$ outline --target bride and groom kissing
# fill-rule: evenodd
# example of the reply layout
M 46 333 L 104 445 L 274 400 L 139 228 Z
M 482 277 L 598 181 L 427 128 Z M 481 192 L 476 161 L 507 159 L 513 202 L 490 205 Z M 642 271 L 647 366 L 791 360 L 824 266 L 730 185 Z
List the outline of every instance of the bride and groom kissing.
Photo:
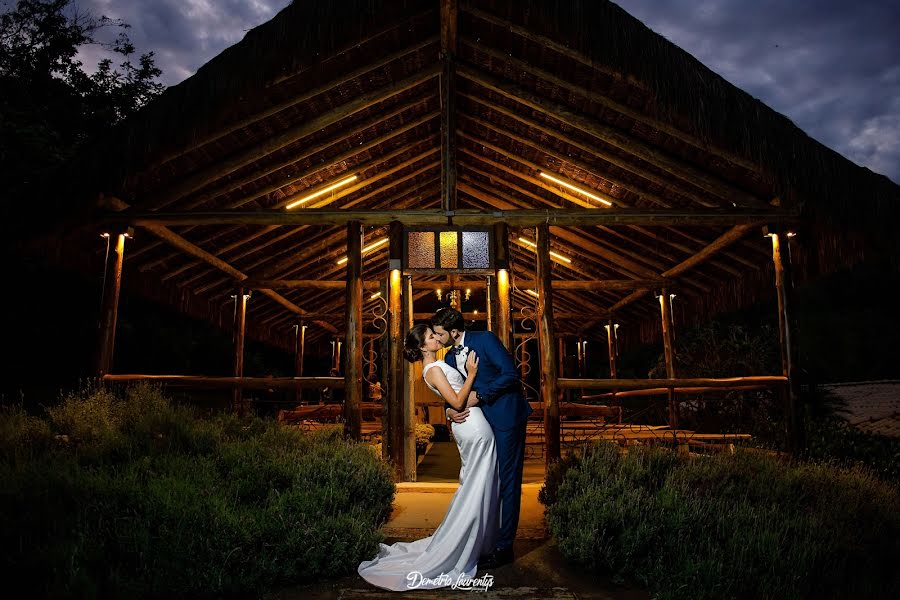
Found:
M 477 571 L 501 566 L 513 561 L 513 542 L 518 524 L 525 442 L 525 422 L 532 409 L 523 396 L 521 382 L 512 356 L 492 332 L 465 331 L 463 315 L 452 307 L 438 310 L 430 322 L 414 325 L 406 336 L 404 355 L 409 362 L 423 361 L 423 378 L 430 389 L 445 400 L 446 411 L 461 458 L 459 485 L 442 522 L 431 536 L 411 542 L 398 542 L 390 546 L 381 543 L 376 557 L 359 565 L 358 572 L 368 582 L 378 587 L 394 591 L 445 587 L 456 581 L 472 579 Z M 436 354 L 444 347 L 448 348 L 445 361 L 437 361 Z

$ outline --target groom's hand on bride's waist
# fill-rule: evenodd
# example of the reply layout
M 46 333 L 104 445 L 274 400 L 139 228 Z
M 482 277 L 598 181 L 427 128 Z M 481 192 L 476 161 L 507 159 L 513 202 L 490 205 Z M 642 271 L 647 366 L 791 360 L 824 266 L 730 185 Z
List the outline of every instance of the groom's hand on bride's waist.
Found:
M 469 415 L 469 409 L 467 408 L 462 411 L 457 411 L 452 408 L 447 408 L 446 411 L 447 418 L 453 422 L 460 424 L 464 422 Z

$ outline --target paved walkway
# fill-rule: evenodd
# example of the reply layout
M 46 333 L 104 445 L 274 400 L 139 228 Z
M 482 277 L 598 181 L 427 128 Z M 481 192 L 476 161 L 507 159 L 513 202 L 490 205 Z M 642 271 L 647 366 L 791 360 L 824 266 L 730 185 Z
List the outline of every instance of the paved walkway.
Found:
M 463 591 L 450 589 L 407 592 L 413 598 L 465 599 L 482 598 L 488 599 L 527 598 L 624 600 L 648 600 L 647 592 L 615 585 L 608 578 L 589 574 L 566 563 L 553 540 L 549 538 L 546 530 L 543 507 L 536 498 L 543 483 L 543 460 L 530 459 L 526 462 L 519 527 L 514 548 L 516 559 L 514 563 L 489 571 L 479 571 L 478 577 L 490 576 L 493 584 L 488 591 Z M 418 468 L 419 482 L 398 484 L 392 514 L 383 529 L 387 543 L 410 541 L 431 535 L 443 518 L 458 484 L 459 459 L 454 443 L 438 442 L 430 450 Z M 398 598 L 397 593 L 383 591 L 368 584 L 356 575 L 345 578 L 285 589 L 268 596 L 268 600 L 302 600 L 313 598 L 348 600 L 362 598 Z

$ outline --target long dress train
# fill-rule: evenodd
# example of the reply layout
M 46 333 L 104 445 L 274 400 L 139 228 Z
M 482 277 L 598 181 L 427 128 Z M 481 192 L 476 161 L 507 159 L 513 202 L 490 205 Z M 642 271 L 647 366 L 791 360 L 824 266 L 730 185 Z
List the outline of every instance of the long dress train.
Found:
M 398 542 L 392 545 L 380 544 L 378 555 L 373 560 L 361 562 L 358 568 L 359 575 L 373 585 L 392 591 L 405 591 L 415 589 L 433 589 L 448 586 L 460 580 L 475 577 L 479 555 L 492 550 L 499 523 L 499 487 L 497 458 L 493 431 L 478 406 L 470 408 L 470 415 L 463 424 L 453 424 L 452 429 L 461 457 L 459 487 L 454 494 L 446 515 L 433 535 L 411 542 Z M 436 361 L 424 366 L 423 375 L 436 365 L 443 370 L 453 390 L 458 392 L 464 384 L 463 376 L 444 361 Z

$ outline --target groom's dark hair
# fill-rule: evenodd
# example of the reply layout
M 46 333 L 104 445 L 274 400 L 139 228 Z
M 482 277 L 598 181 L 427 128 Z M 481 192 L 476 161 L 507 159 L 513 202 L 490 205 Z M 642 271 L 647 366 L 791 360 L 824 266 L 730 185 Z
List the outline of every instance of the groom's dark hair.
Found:
M 447 331 L 454 329 L 461 331 L 465 331 L 464 324 L 464 319 L 462 314 L 458 310 L 451 308 L 445 307 L 438 310 L 433 317 L 431 321 L 433 325 L 441 326 Z

